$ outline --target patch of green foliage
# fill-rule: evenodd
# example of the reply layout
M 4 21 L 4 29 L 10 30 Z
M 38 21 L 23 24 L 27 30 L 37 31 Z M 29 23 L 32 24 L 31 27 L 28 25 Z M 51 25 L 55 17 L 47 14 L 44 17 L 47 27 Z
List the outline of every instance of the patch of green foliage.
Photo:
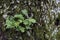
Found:
M 24 32 L 29 29 L 31 29 L 30 25 L 33 25 L 31 24 L 36 23 L 36 20 L 30 17 L 31 18 L 26 18 L 22 15 L 27 15 L 28 13 L 29 12 L 25 9 L 20 12 L 22 13 L 16 14 L 13 16 L 9 16 L 6 18 L 6 22 L 5 26 L 6 24 L 6 29 L 14 28 L 15 29 L 19 31 Z

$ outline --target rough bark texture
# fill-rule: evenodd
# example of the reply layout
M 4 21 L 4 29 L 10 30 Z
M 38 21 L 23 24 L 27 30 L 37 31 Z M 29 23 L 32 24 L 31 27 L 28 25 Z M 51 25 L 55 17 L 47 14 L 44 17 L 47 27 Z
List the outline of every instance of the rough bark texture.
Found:
M 54 39 L 54 36 L 51 37 L 51 35 L 54 29 L 54 28 L 56 28 L 56 27 L 54 27 L 54 24 L 51 23 L 55 22 L 55 17 L 54 17 L 54 19 L 52 20 L 51 15 L 50 15 L 50 10 L 56 8 L 57 6 L 55 5 L 55 1 L 52 1 L 52 0 L 0 0 L 0 40 L 56 40 Z M 13 15 L 20 12 L 22 9 L 27 9 L 29 13 L 32 13 L 34 16 L 33 16 L 36 20 L 37 21 L 37 24 L 35 24 L 32 26 L 32 30 L 27 30 L 27 32 L 24 33 L 18 32 L 12 29 L 7 29 L 7 30 L 5 30 L 5 26 L 3 26 L 5 21 L 5 19 L 3 18 L 3 15 L 8 14 L 8 15 Z M 46 20 L 47 21 L 47 19 L 46 19 L 46 14 L 49 19 L 49 23 L 46 22 L 44 22 Z M 52 15 L 55 16 L 55 14 Z M 57 36 L 57 39 L 59 36 Z M 52 28 L 50 29 L 51 26 Z M 51 30 L 49 31 L 49 29 Z M 45 20 L 44 17 L 45 17 Z M 46 35 L 47 35 L 47 38 Z M 5 17 L 5 16 L 4 16 Z M 52 25 L 51 25 L 52 24 Z M 52 27 L 53 26 L 53 27 Z M 60 34 L 59 35 L 60 35 Z

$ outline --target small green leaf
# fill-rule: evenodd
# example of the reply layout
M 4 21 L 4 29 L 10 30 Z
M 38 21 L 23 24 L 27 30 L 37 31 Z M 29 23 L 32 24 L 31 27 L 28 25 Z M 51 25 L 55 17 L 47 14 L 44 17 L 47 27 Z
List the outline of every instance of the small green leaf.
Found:
M 13 17 L 15 18 L 21 18 L 19 19 L 24 20 L 24 18 L 22 14 L 18 14 Z
M 36 20 L 31 18 L 30 17 L 29 22 L 36 23 Z
M 14 26 L 8 25 L 7 24 L 6 29 L 13 28 L 14 28 Z
M 20 26 L 18 28 L 16 28 L 22 32 L 25 32 L 25 28 Z
M 19 22 L 15 22 L 14 25 L 16 27 L 20 26 L 19 25 Z
M 26 26 L 26 29 L 33 29 L 29 26 Z
M 29 21 L 27 19 L 22 22 L 26 25 L 30 24 L 29 23 Z
M 11 25 L 13 25 L 11 21 L 7 19 L 6 22 L 5 26 L 6 25 L 7 25 L 6 28 L 13 28 L 13 26 Z
M 21 23 L 24 21 L 21 20 L 17 20 Z
M 25 28 L 21 28 L 21 30 L 20 28 L 21 32 L 25 32 Z
M 21 11 L 23 12 L 22 13 L 25 15 L 29 14 L 27 13 L 29 12 L 25 9 Z

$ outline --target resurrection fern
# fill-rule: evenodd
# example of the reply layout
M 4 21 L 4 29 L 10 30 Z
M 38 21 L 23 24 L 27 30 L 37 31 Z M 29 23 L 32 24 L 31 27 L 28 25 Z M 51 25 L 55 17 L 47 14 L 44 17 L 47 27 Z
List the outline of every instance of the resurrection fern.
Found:
M 19 31 L 24 32 L 29 29 L 31 29 L 30 25 L 33 25 L 31 24 L 36 23 L 36 20 L 32 18 L 31 17 L 26 19 L 23 15 L 28 15 L 28 11 L 25 9 L 21 11 L 22 13 L 14 15 L 15 16 L 9 16 L 6 18 L 6 22 L 5 26 L 6 24 L 6 29 L 13 28 Z

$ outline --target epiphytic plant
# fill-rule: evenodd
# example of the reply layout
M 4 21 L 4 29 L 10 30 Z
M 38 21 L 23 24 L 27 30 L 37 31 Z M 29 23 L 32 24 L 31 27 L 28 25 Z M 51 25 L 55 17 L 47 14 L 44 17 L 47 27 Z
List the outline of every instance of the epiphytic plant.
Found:
M 25 18 L 24 15 L 28 15 L 28 11 L 25 9 L 20 12 L 22 13 L 16 14 L 13 16 L 9 16 L 6 18 L 6 22 L 5 26 L 6 24 L 6 29 L 13 28 L 19 31 L 24 32 L 29 29 L 31 29 L 30 25 L 33 25 L 31 24 L 36 23 L 36 20 L 30 17 L 29 18 Z

